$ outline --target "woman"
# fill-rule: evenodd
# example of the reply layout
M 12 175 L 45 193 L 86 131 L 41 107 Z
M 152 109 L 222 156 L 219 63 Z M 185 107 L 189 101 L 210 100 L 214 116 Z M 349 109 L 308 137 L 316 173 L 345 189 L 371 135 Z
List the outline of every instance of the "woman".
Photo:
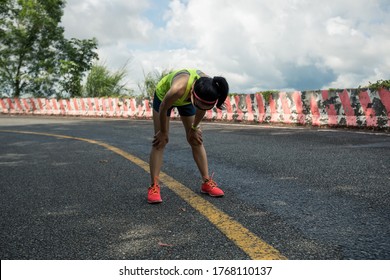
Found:
M 201 188 L 201 192 L 217 197 L 225 195 L 224 193 L 217 185 L 213 179 L 209 176 L 207 156 L 203 143 L 202 134 L 199 125 L 207 110 L 212 109 L 215 105 L 220 109 L 228 95 L 229 87 L 227 81 L 222 77 L 209 77 L 200 71 L 193 69 L 186 69 L 172 72 L 161 79 L 157 85 L 153 103 L 154 138 L 150 156 L 150 165 L 151 185 L 148 190 L 148 203 L 158 203 L 162 202 L 158 180 L 163 160 L 163 155 L 164 149 L 169 140 L 169 118 L 173 106 L 177 108 L 181 117 L 186 133 L 187 140 L 191 147 L 193 156 L 203 181 Z

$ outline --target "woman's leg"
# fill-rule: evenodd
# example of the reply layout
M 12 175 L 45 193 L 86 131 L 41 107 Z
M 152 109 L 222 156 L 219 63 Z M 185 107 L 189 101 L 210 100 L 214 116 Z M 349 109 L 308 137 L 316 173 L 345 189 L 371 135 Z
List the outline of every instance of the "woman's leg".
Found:
M 201 192 L 208 194 L 215 197 L 220 197 L 224 195 L 224 192 L 219 188 L 217 184 L 213 179 L 209 177 L 208 168 L 208 164 L 207 155 L 203 143 L 199 144 L 194 144 L 193 141 L 189 141 L 189 132 L 192 128 L 191 127 L 194 120 L 194 116 L 190 117 L 182 117 L 181 118 L 184 125 L 186 131 L 187 139 L 191 146 L 194 159 L 200 172 L 202 177 L 203 183 L 201 187 Z
M 203 144 L 198 145 L 194 145 L 190 144 L 191 145 L 193 157 L 199 170 L 203 180 L 204 181 L 209 178 L 208 167 L 208 163 L 206 151 Z M 194 116 L 181 116 L 181 119 L 183 123 L 186 133 L 187 139 L 188 141 L 188 134 L 191 128 L 192 124 L 194 120 Z
M 160 172 L 163 161 L 163 157 L 164 149 L 156 149 L 156 148 L 152 146 L 149 163 L 150 167 L 151 184 L 154 184 L 157 177 L 158 179 Z M 157 111 L 153 110 L 154 135 L 155 134 L 159 131 L 160 131 L 160 121 L 159 114 Z M 169 117 L 167 120 L 167 127 L 169 130 Z

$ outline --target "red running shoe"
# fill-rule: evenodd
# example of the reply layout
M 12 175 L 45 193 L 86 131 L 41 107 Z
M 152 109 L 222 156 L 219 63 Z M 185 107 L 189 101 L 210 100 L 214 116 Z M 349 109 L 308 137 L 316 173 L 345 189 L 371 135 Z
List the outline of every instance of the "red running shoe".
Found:
M 160 186 L 156 183 L 155 183 L 149 187 L 148 190 L 147 202 L 152 204 L 157 203 L 161 203 L 162 201 L 160 191 Z
M 211 178 L 210 177 L 207 181 L 202 184 L 201 188 L 201 192 L 204 193 L 208 194 L 211 196 L 216 197 L 220 197 L 224 195 L 224 192 L 220 189 L 215 181 Z

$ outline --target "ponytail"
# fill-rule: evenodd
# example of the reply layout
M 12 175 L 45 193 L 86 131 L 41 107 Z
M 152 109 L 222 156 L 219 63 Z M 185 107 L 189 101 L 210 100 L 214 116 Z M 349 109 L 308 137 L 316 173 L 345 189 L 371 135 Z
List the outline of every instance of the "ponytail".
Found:
M 216 106 L 218 109 L 222 109 L 222 105 L 223 105 L 228 95 L 229 91 L 229 86 L 225 78 L 224 77 L 216 76 L 213 79 L 213 85 L 216 89 L 218 93 L 219 97 L 218 96 L 218 101 L 216 105 Z
M 216 102 L 216 108 L 222 109 L 222 105 L 223 105 L 228 95 L 229 91 L 229 86 L 225 78 L 218 76 L 213 77 L 215 78 L 207 77 L 201 77 L 195 82 L 194 89 L 197 95 L 202 99 L 206 101 Z

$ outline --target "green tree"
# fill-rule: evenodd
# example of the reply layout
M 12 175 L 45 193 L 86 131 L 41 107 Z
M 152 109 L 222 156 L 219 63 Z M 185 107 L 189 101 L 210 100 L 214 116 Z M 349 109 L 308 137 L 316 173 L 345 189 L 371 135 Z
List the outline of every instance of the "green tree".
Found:
M 133 94 L 133 91 L 127 88 L 124 80 L 127 75 L 126 68 L 125 70 L 126 65 L 119 70 L 115 72 L 110 72 L 106 66 L 102 64 L 94 64 L 91 69 L 87 77 L 85 88 L 85 92 L 88 97 L 95 97 L 118 96 L 129 96 Z
M 60 54 L 60 70 L 61 78 L 60 83 L 62 86 L 62 90 L 67 93 L 72 97 L 82 96 L 82 81 L 85 72 L 91 69 L 94 59 L 98 59 L 98 55 L 95 51 L 97 48 L 97 41 L 95 38 L 86 40 L 81 40 L 73 38 L 70 40 L 64 40 L 64 41 L 61 47 L 62 50 Z
M 0 78 L 3 80 L 2 85 L 15 96 L 19 96 L 26 91 L 41 89 L 45 84 L 46 88 L 51 88 L 53 84 L 52 78 L 55 71 L 56 49 L 62 37 L 63 32 L 63 28 L 59 26 L 63 13 L 63 9 L 65 2 L 61 0 L 2 0 L 0 12 Z
M 73 39 L 69 40 L 64 38 L 64 29 L 59 25 L 65 4 L 65 0 L 0 0 L 0 90 L 16 97 L 26 93 L 32 93 L 36 96 L 45 96 L 66 92 L 71 96 L 81 96 L 81 82 L 84 72 L 90 69 L 92 65 L 92 60 L 98 58 L 95 50 L 97 46 L 96 39 L 84 40 Z

